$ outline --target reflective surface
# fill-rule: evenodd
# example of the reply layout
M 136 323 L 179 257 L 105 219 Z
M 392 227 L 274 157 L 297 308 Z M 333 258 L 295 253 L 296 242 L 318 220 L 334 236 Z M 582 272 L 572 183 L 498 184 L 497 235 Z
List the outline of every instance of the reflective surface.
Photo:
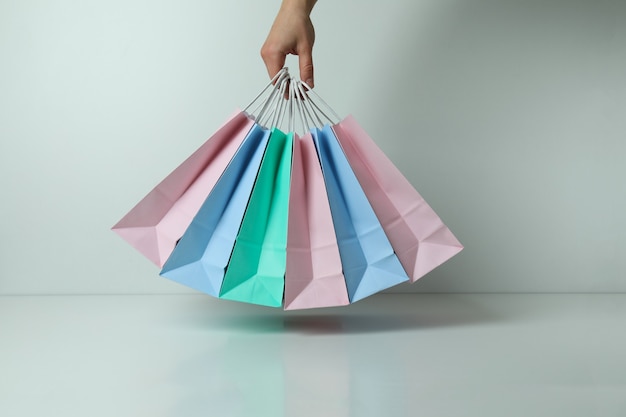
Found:
M 622 295 L 381 294 L 344 308 L 289 312 L 197 296 L 134 296 L 0 297 L 0 416 L 240 416 L 251 417 L 274 416 L 378 416 L 524 416 L 626 416 L 626 295 Z

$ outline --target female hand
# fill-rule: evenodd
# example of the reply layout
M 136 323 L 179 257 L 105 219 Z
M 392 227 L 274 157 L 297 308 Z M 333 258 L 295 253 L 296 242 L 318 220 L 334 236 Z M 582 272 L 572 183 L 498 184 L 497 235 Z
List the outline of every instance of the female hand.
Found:
M 266 40 L 261 49 L 261 56 L 267 68 L 270 78 L 274 77 L 284 65 L 287 54 L 299 55 L 299 63 L 300 79 L 304 80 L 312 88 L 314 83 L 312 53 L 315 35 L 313 25 L 310 19 L 310 15 L 316 0 L 283 0 L 283 1 Z

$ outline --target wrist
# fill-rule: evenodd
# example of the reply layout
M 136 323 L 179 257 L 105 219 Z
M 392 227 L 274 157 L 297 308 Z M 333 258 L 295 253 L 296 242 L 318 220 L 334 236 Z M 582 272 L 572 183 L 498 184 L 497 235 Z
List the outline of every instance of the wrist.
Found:
M 287 11 L 301 13 L 309 16 L 317 0 L 283 0 L 280 8 L 284 11 Z

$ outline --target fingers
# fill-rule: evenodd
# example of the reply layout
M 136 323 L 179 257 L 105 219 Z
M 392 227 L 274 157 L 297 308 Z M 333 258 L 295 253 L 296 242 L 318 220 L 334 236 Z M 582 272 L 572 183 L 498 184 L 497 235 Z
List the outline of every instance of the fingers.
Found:
M 272 78 L 284 67 L 286 56 L 285 54 L 278 51 L 272 51 L 268 46 L 264 45 L 261 50 L 261 55 L 264 62 L 266 66 L 270 78 Z
M 304 81 L 312 88 L 314 87 L 314 71 L 313 66 L 312 53 L 311 49 L 308 49 L 299 53 L 299 63 L 300 79 Z
M 267 69 L 270 78 L 272 78 L 284 67 L 286 59 L 286 54 L 279 52 L 272 52 L 265 47 L 261 49 L 261 55 Z M 312 88 L 314 87 L 314 69 L 313 65 L 312 54 L 310 49 L 299 54 L 299 65 L 300 79 L 304 81 Z

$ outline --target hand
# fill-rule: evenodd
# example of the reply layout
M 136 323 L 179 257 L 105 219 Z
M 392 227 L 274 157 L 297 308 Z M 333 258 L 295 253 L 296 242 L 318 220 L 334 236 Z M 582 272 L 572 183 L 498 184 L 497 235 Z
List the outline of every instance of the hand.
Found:
M 299 61 L 300 78 L 312 88 L 314 83 L 313 72 L 312 50 L 315 36 L 313 24 L 310 19 L 310 14 L 316 0 L 284 0 L 271 28 L 267 38 L 261 49 L 261 56 L 267 68 L 270 78 L 274 77 L 284 65 L 287 54 L 298 55 Z

